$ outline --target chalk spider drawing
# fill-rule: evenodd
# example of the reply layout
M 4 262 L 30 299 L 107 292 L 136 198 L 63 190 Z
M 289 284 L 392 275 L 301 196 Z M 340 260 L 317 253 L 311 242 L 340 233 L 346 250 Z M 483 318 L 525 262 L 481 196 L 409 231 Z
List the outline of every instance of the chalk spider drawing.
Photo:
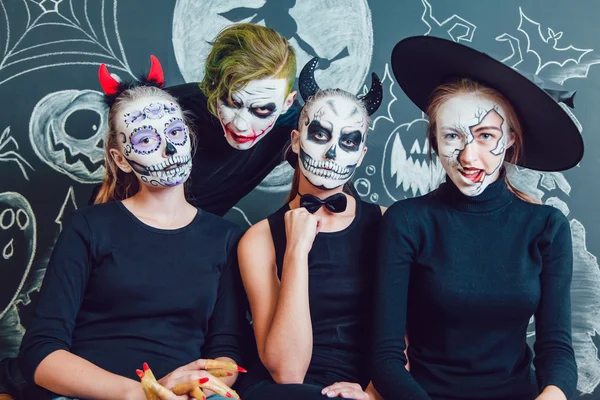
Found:
M 4 20 L 6 27 L 5 35 L 0 36 L 0 85 L 26 73 L 46 68 L 70 65 L 98 65 L 103 62 L 111 69 L 125 72 L 135 78 L 129 66 L 118 30 L 117 11 L 117 0 L 112 1 L 112 19 L 118 52 L 114 49 L 109 39 L 106 21 L 106 0 L 91 3 L 95 6 L 100 6 L 102 32 L 96 32 L 90 20 L 90 12 L 87 0 L 80 1 L 66 0 L 21 0 L 21 4 L 16 0 L 11 0 L 11 8 L 7 9 L 4 0 L 0 0 L 0 20 Z M 34 30 L 36 37 L 45 37 L 38 31 L 47 27 L 68 28 L 69 34 L 59 40 L 52 40 L 27 46 L 24 45 L 26 38 L 30 39 Z M 24 28 L 16 40 L 12 42 L 12 35 L 20 28 Z M 19 27 L 15 21 L 26 20 L 25 27 Z M 26 17 L 18 15 L 19 12 L 25 13 Z M 77 13 L 74 4 L 78 6 Z M 22 63 L 26 63 L 25 69 Z
M 10 136 L 10 126 L 5 128 L 3 132 L 0 136 L 0 162 L 13 162 L 17 163 L 26 180 L 29 180 L 26 169 L 25 167 L 29 167 L 32 171 L 34 169 L 25 158 L 18 153 L 19 147 L 17 142 L 14 137 Z M 14 145 L 14 151 L 7 147 L 11 144 Z

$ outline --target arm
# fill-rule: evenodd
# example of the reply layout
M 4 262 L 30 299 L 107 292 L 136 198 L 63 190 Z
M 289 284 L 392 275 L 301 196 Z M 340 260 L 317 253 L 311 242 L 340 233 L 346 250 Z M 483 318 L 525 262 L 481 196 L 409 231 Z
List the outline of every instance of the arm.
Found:
M 406 346 L 405 339 L 405 331 L 407 308 L 407 298 L 411 265 L 417 250 L 417 246 L 412 236 L 408 219 L 400 201 L 391 206 L 382 218 L 377 266 L 375 274 L 375 284 L 374 319 L 373 384 L 383 398 L 392 399 L 396 398 L 401 394 L 403 399 L 429 399 L 428 395 L 411 376 L 405 367 L 407 360 L 405 353 Z
M 237 246 L 242 233 L 236 229 L 229 238 L 227 248 L 227 262 L 223 269 L 220 279 L 216 302 L 209 323 L 205 344 L 202 350 L 203 358 L 237 363 L 238 365 L 242 362 L 241 358 L 241 348 L 243 325 L 246 320 L 244 302 L 244 293 L 239 272 L 237 257 Z M 219 379 L 230 387 L 237 378 L 238 373 L 234 371 L 232 376 Z
M 95 399 L 107 399 L 122 398 L 126 391 L 136 391 L 143 396 L 140 384 L 133 380 L 110 373 L 77 356 L 70 353 L 72 331 L 84 294 L 91 268 L 91 254 L 92 238 L 90 229 L 85 218 L 77 211 L 61 233 L 54 248 L 44 279 L 37 308 L 22 342 L 19 357 L 19 364 L 25 380 L 43 387 L 53 392 L 68 396 Z
M 536 340 L 534 344 L 535 355 L 534 362 L 538 384 L 544 399 L 564 399 L 575 394 L 577 379 L 577 369 L 571 341 L 571 310 L 570 291 L 573 269 L 572 239 L 569 222 L 560 211 L 556 210 L 549 218 L 545 233 L 540 244 L 540 249 L 542 256 L 542 269 L 540 277 L 541 291 L 540 303 L 535 314 L 536 334 Z M 548 398 L 548 393 L 556 393 L 561 392 Z
M 252 227 L 241 240 L 238 251 L 243 282 L 247 292 L 253 317 L 253 325 L 260 359 L 277 383 L 302 383 L 312 356 L 312 327 L 308 299 L 308 253 L 310 249 L 294 240 L 289 241 L 284 260 L 281 283 L 278 278 L 275 254 L 268 221 L 264 220 Z

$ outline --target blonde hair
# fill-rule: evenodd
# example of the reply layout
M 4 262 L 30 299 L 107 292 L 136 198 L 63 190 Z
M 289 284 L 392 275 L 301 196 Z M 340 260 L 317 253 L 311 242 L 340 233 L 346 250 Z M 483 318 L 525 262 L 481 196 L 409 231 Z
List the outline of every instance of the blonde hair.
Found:
M 437 138 L 436 134 L 437 128 L 437 114 L 442 104 L 458 94 L 480 94 L 492 100 L 500 105 L 506 113 L 508 127 L 512 134 L 514 141 L 513 145 L 507 150 L 505 161 L 514 164 L 518 163 L 522 154 L 523 142 L 523 135 L 522 128 L 515 110 L 507 98 L 498 91 L 467 78 L 463 78 L 438 86 L 432 93 L 430 102 L 426 111 L 429 118 L 429 125 L 427 129 L 427 136 L 429 144 L 429 157 L 432 158 L 432 148 L 437 154 Z M 517 197 L 522 200 L 530 203 L 539 204 L 539 202 L 531 196 L 519 190 L 511 184 L 507 176 L 504 177 L 509 190 Z
M 212 44 L 212 48 L 205 63 L 205 73 L 202 82 L 198 85 L 207 98 L 207 105 L 210 113 L 217 116 L 217 100 L 224 99 L 231 103 L 233 93 L 244 88 L 251 81 L 270 77 L 287 79 L 286 95 L 290 93 L 294 84 L 296 75 L 296 58 L 294 49 L 288 41 L 273 29 L 250 23 L 242 23 L 230 26 L 219 33 Z
M 177 100 L 167 92 L 157 87 L 149 86 L 138 86 L 127 90 L 119 95 L 110 109 L 108 115 L 108 131 L 105 139 L 104 154 L 106 171 L 102 185 L 98 192 L 95 199 L 94 204 L 99 204 L 108 202 L 114 200 L 122 200 L 132 196 L 138 192 L 139 188 L 139 183 L 138 179 L 134 173 L 126 173 L 119 168 L 110 153 L 110 149 L 116 149 L 121 152 L 118 141 L 118 137 L 117 120 L 123 116 L 122 110 L 130 103 L 139 99 L 153 97 L 177 104 Z M 186 123 L 192 144 L 192 149 L 195 149 L 195 136 L 189 120 L 187 112 L 183 112 L 185 123 Z
M 341 89 L 325 89 L 319 90 L 313 96 L 309 97 L 301 110 L 298 121 L 298 130 L 302 130 L 302 127 L 309 118 L 308 113 L 310 109 L 317 101 L 325 98 L 337 96 L 354 101 L 368 123 L 370 123 L 370 117 L 364 103 L 354 95 Z M 290 191 L 286 199 L 286 202 L 290 202 L 298 195 L 300 176 L 301 172 L 299 162 L 296 165 L 291 185 Z M 356 197 L 356 191 L 351 181 L 347 181 L 344 185 L 343 191 Z M 284 152 L 286 158 L 292 150 L 291 143 Z M 368 134 L 368 129 L 365 136 L 365 141 Z

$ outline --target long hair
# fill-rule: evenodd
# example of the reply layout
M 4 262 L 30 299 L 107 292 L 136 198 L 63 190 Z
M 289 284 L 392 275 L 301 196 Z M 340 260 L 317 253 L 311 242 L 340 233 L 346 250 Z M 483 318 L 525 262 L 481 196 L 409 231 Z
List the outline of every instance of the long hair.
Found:
M 315 95 L 308 98 L 300 113 L 298 121 L 298 130 L 300 131 L 309 117 L 308 116 L 309 111 L 316 101 L 329 97 L 340 96 L 354 101 L 359 110 L 363 115 L 368 124 L 370 121 L 370 117 L 363 102 L 361 101 L 354 95 L 341 89 L 324 89 L 316 92 Z M 291 189 L 286 199 L 286 203 L 291 201 L 298 195 L 301 170 L 300 170 L 299 161 L 296 165 L 291 184 Z M 359 196 L 351 180 L 350 180 L 344 184 L 343 191 L 352 196 L 358 198 Z M 290 144 L 284 152 L 287 157 L 292 150 L 292 149 Z
M 95 199 L 94 204 L 99 204 L 108 202 L 114 200 L 122 200 L 132 196 L 138 192 L 139 188 L 139 183 L 138 179 L 134 173 L 125 173 L 118 167 L 110 153 L 111 149 L 119 150 L 117 122 L 119 117 L 123 114 L 122 110 L 130 103 L 139 99 L 148 97 L 161 98 L 167 102 L 171 102 L 177 105 L 177 100 L 171 95 L 165 91 L 157 87 L 149 86 L 137 86 L 122 92 L 115 100 L 108 114 L 108 129 L 105 141 L 105 166 L 106 170 L 104 179 L 102 185 L 97 194 Z M 184 118 L 192 143 L 192 150 L 195 150 L 195 136 L 189 122 L 188 114 L 184 112 Z
M 503 108 L 506 113 L 508 127 L 513 136 L 514 142 L 512 146 L 507 150 L 506 154 L 505 161 L 515 165 L 520 159 L 522 153 L 523 141 L 523 132 L 516 111 L 506 97 L 496 90 L 483 85 L 473 80 L 466 78 L 463 78 L 438 86 L 434 91 L 431 96 L 430 102 L 426 112 L 429 118 L 429 125 L 427 129 L 427 136 L 429 144 L 429 155 L 430 161 L 433 157 L 432 150 L 437 153 L 437 114 L 441 106 L 447 101 L 456 95 L 472 93 L 481 95 L 497 103 Z M 505 180 L 509 190 L 520 199 L 527 202 L 538 204 L 539 202 L 529 195 L 519 190 L 512 185 L 506 175 Z
M 294 49 L 288 41 L 273 29 L 250 23 L 234 24 L 220 32 L 214 41 L 212 48 L 205 63 L 205 72 L 204 77 L 199 87 L 206 96 L 208 108 L 210 113 L 217 116 L 217 100 L 226 99 L 230 102 L 233 93 L 245 87 L 250 81 L 270 77 L 287 79 L 288 85 L 286 91 L 286 95 L 290 93 L 294 84 L 296 75 L 296 58 Z

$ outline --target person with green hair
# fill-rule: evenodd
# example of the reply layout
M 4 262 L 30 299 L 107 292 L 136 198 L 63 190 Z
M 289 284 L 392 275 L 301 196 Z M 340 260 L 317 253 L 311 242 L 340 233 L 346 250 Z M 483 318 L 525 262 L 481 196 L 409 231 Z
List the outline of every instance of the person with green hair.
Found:
M 299 108 L 293 88 L 296 75 L 296 58 L 294 50 L 288 41 L 273 29 L 250 23 L 231 25 L 219 33 L 213 42 L 213 46 L 205 62 L 205 74 L 202 82 L 185 84 L 166 89 L 178 99 L 183 108 L 193 113 L 192 122 L 197 133 L 198 143 L 190 179 L 189 194 L 190 200 L 195 206 L 221 216 L 231 209 L 237 202 L 255 188 L 283 159 L 283 151 L 297 122 Z
M 283 153 L 289 141 L 291 132 L 297 125 L 299 106 L 293 88 L 296 76 L 296 57 L 294 49 L 286 39 L 273 29 L 250 23 L 233 24 L 221 31 L 212 43 L 212 48 L 205 62 L 205 73 L 202 81 L 184 84 L 164 89 L 176 98 L 189 117 L 191 126 L 197 134 L 197 144 L 192 162 L 193 168 L 185 191 L 190 204 L 222 217 L 241 199 L 254 189 L 276 166 L 284 160 Z M 89 203 L 96 201 L 97 189 Z

